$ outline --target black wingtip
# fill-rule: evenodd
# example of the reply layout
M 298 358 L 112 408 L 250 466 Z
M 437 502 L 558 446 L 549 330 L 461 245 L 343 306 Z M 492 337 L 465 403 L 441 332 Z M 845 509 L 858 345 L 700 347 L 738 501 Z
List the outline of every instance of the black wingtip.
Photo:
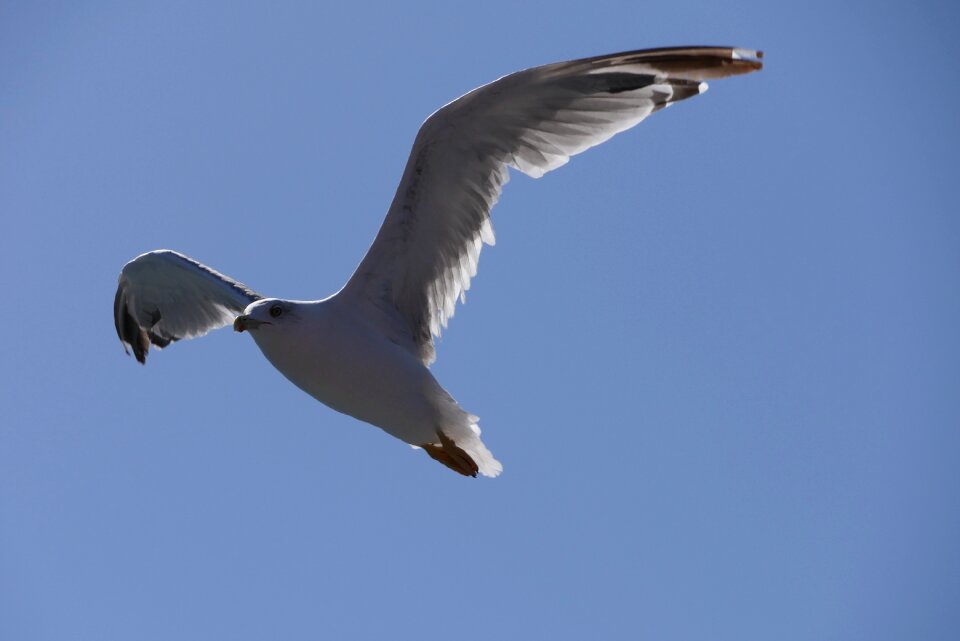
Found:
M 134 356 L 139 363 L 145 365 L 146 357 L 149 350 L 150 341 L 146 331 L 141 328 L 128 310 L 123 286 L 121 283 L 117 290 L 114 303 L 114 318 L 117 334 L 124 347 L 125 353 L 129 353 L 127 345 L 132 349 Z
M 149 343 L 146 334 L 143 330 L 139 330 L 138 335 L 135 340 L 131 345 L 136 359 L 141 365 L 145 365 L 146 359 L 149 349 Z

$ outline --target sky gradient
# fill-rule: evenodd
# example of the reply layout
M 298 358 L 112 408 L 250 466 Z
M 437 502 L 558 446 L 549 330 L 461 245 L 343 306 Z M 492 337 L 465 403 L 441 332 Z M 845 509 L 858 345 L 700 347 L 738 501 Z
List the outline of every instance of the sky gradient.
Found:
M 492 2 L 468 4 L 7 2 L 0 5 L 0 264 L 6 309 L 0 316 L 0 636 L 5 641 L 175 639 L 704 639 L 719 640 L 948 639 L 960 627 L 960 229 L 956 201 L 958 10 L 947 3 L 807 2 L 789 9 L 760 2 Z M 686 44 L 722 44 L 764 49 L 766 68 L 756 75 L 713 82 L 708 93 L 667 110 L 537 181 L 515 174 L 493 214 L 498 243 L 481 255 L 479 274 L 439 345 L 434 374 L 466 409 L 480 416 L 485 441 L 506 469 L 498 479 L 463 479 L 385 434 L 319 405 L 271 368 L 249 337 L 224 330 L 153 353 L 145 368 L 123 353 L 110 319 L 117 275 L 124 262 L 151 248 L 175 248 L 271 296 L 306 299 L 328 296 L 344 283 L 370 243 L 388 206 L 419 124 L 436 108 L 478 85 L 523 67 L 627 49 Z

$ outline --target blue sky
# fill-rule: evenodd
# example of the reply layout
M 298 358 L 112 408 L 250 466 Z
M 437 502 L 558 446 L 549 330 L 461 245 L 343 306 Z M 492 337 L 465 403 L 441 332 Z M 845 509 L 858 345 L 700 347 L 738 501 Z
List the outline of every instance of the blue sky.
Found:
M 590 2 L 491 2 L 477 3 L 18 3 L 0 5 L 0 265 L 6 310 L 0 317 L 0 639 L 252 639 L 946 639 L 960 623 L 960 341 L 960 231 L 956 203 L 958 12 L 946 3 Z M 435 375 L 467 409 L 481 416 L 485 441 L 506 467 L 499 479 L 462 479 L 375 429 L 328 410 L 289 384 L 267 364 L 249 337 L 224 330 L 153 355 L 145 368 L 124 355 L 111 326 L 111 305 L 119 268 L 143 250 L 178 249 L 272 296 L 325 297 L 344 283 L 380 225 L 419 123 L 437 107 L 482 83 L 526 66 L 627 49 L 680 44 L 729 44 L 766 50 L 763 73 L 714 83 L 709 93 L 656 116 L 538 181 L 515 175 L 493 215 L 499 244 L 484 251 L 473 288 L 439 347 Z

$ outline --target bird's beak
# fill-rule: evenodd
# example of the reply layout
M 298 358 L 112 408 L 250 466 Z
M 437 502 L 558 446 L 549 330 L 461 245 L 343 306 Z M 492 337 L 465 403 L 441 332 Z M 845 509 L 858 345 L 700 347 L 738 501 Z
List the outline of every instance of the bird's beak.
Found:
M 235 331 L 243 333 L 246 330 L 253 330 L 264 324 L 270 324 L 270 323 L 251 318 L 246 315 L 241 315 L 236 318 L 233 325 Z

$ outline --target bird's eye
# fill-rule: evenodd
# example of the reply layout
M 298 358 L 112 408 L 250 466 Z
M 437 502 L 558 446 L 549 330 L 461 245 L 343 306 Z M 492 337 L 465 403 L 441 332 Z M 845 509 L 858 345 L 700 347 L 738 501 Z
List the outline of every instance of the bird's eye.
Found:
M 269 313 L 271 317 L 275 318 L 279 317 L 282 313 L 282 309 L 280 305 L 274 305 L 270 308 Z

